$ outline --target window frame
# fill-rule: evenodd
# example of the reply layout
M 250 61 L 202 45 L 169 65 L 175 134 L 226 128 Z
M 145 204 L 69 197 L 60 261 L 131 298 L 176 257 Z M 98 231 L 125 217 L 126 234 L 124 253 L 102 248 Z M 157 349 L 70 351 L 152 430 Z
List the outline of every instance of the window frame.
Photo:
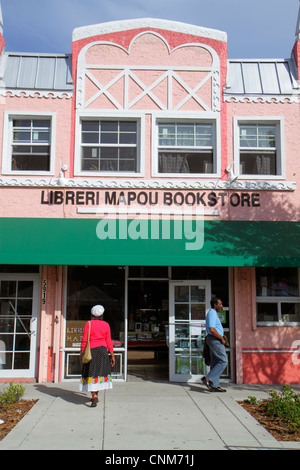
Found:
M 2 174 L 13 175 L 30 175 L 34 176 L 45 175 L 49 175 L 53 176 L 55 171 L 55 154 L 56 132 L 56 113 L 52 112 L 37 112 L 31 113 L 20 111 L 4 111 L 4 118 L 3 141 L 2 171 Z M 50 147 L 49 170 L 12 170 L 12 146 L 14 145 L 13 138 L 13 119 L 19 119 L 31 121 L 35 119 L 41 120 L 44 119 L 50 120 Z
M 298 322 L 282 321 L 282 315 L 281 304 L 292 303 L 300 303 L 300 268 L 297 268 L 298 284 L 299 296 L 257 296 L 256 286 L 257 270 L 255 267 L 255 288 L 256 310 L 256 326 L 300 326 L 300 321 Z M 273 304 L 277 304 L 277 317 L 278 317 L 277 321 L 268 320 L 264 321 L 258 321 L 257 318 L 258 315 L 257 306 L 258 303 L 262 304 L 264 303 Z
M 76 126 L 75 152 L 74 167 L 74 176 L 81 176 L 89 177 L 98 176 L 117 176 L 121 178 L 124 177 L 140 177 L 144 175 L 144 143 L 145 139 L 144 135 L 145 131 L 145 121 L 144 116 L 138 113 L 130 113 L 126 114 L 112 113 L 86 112 L 77 113 Z M 137 172 L 123 171 L 100 171 L 102 170 L 94 171 L 82 170 L 82 160 L 81 156 L 82 142 L 82 121 L 113 121 L 117 122 L 124 121 L 132 121 L 137 123 L 137 142 L 136 146 L 137 150 Z
M 186 115 L 182 113 L 177 115 L 171 114 L 160 114 L 153 115 L 152 133 L 153 137 L 152 142 L 152 176 L 162 178 L 166 177 L 179 178 L 213 178 L 220 177 L 221 169 L 221 152 L 220 129 L 220 123 L 219 116 L 216 116 L 215 113 L 205 113 L 205 117 L 200 117 L 195 114 L 191 115 L 190 113 Z M 213 171 L 209 173 L 165 173 L 159 172 L 159 125 L 164 123 L 179 124 L 212 124 L 213 144 L 212 148 L 213 150 Z M 195 153 L 197 149 L 195 146 Z
M 285 148 L 284 117 L 280 116 L 273 117 L 271 116 L 266 117 L 258 116 L 239 116 L 234 118 L 234 174 L 240 178 L 238 179 L 247 179 L 264 180 L 268 179 L 277 180 L 286 178 L 285 167 Z M 260 125 L 264 126 L 266 125 L 275 126 L 276 130 L 275 132 L 276 146 L 276 175 L 266 174 L 261 175 L 257 174 L 242 174 L 240 171 L 240 127 L 245 125 Z M 265 149 L 265 146 L 260 148 Z

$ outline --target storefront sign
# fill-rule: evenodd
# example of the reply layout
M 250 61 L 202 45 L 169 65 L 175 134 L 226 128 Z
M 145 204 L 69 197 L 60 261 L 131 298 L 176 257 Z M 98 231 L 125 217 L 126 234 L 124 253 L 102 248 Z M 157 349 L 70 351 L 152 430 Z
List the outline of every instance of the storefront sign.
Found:
M 206 207 L 213 208 L 219 205 L 223 207 L 227 204 L 233 207 L 260 207 L 260 193 L 248 192 L 214 191 L 190 191 L 186 192 L 180 191 L 116 191 L 66 190 L 48 190 L 50 191 L 41 190 L 41 205 L 63 205 L 61 204 L 76 206 L 80 205 L 91 206 L 119 207 L 121 206 L 126 207 L 134 205 L 142 207 L 147 206 L 169 207 L 171 206 L 180 207 L 184 206 L 193 207 Z
M 75 321 L 67 321 L 66 330 L 66 341 L 65 343 L 67 348 L 78 347 L 80 347 L 83 334 L 84 331 L 85 321 L 77 321 L 73 320 Z

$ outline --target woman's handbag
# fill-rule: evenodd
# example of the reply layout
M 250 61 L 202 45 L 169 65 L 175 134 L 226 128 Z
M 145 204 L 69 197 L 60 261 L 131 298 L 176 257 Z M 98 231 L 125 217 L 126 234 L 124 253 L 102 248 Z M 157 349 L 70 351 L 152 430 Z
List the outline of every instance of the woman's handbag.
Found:
M 90 332 L 91 322 L 89 322 L 89 326 L 88 341 L 86 347 L 82 356 L 81 362 L 84 364 L 86 364 L 90 362 L 92 358 L 90 347 Z

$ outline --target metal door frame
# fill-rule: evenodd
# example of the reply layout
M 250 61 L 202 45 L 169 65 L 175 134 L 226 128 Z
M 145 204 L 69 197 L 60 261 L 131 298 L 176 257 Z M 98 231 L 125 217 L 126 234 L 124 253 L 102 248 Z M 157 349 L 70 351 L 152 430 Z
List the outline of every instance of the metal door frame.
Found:
M 188 325 L 199 326 L 203 325 L 204 320 L 199 320 L 175 321 L 175 312 L 174 307 L 175 303 L 175 299 L 174 295 L 175 291 L 175 286 L 185 286 L 200 285 L 205 287 L 205 304 L 206 314 L 210 307 L 211 293 L 211 280 L 170 280 L 169 283 L 169 378 L 170 382 L 198 382 L 201 376 L 192 374 L 175 374 L 175 325 Z M 189 310 L 189 317 L 191 312 Z
M 37 343 L 38 325 L 39 302 L 40 282 L 40 274 L 0 274 L 0 281 L 33 281 L 32 309 L 32 315 L 30 323 L 30 331 L 25 330 L 30 337 L 30 360 L 28 369 L 0 369 L 0 378 L 34 378 L 36 374 Z

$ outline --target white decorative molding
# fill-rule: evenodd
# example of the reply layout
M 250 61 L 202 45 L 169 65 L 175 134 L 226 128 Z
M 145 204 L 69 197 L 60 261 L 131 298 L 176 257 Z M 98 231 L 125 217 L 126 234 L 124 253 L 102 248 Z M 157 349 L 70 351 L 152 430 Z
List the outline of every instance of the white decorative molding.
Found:
M 173 32 L 177 32 L 195 36 L 227 42 L 227 33 L 217 30 L 197 26 L 175 21 L 166 20 L 151 18 L 141 18 L 135 19 L 108 22 L 92 25 L 77 28 L 73 29 L 72 42 L 87 38 L 120 31 L 127 31 L 133 29 L 154 28 L 164 30 L 169 30 Z
M 237 103 L 239 102 L 244 103 L 248 102 L 251 103 L 276 103 L 274 104 L 281 103 L 294 103 L 299 104 L 299 94 L 291 95 L 272 95 L 274 96 L 268 95 L 232 95 L 224 93 L 224 102 L 228 102 Z
M 77 109 L 98 109 L 90 106 L 101 96 L 105 96 L 110 103 L 114 110 L 124 110 L 128 111 L 135 110 L 135 106 L 147 95 L 152 101 L 155 111 L 159 110 L 164 111 L 180 110 L 191 99 L 199 105 L 199 111 L 209 111 L 220 112 L 220 60 L 215 50 L 206 44 L 198 43 L 187 43 L 171 49 L 166 39 L 156 32 L 149 30 L 135 36 L 129 45 L 128 50 L 116 43 L 103 41 L 96 41 L 88 44 L 81 50 L 78 58 L 77 77 L 77 88 L 76 105 Z M 212 65 L 203 67 L 199 66 L 166 66 L 161 64 L 156 66 L 142 66 L 133 64 L 121 66 L 98 64 L 87 64 L 85 58 L 90 48 L 96 46 L 109 46 L 116 47 L 129 56 L 133 43 L 144 34 L 151 34 L 160 39 L 165 45 L 169 55 L 184 47 L 195 47 L 204 49 L 210 53 L 212 60 Z M 192 74 L 196 72 L 201 72 L 205 73 L 200 82 L 193 88 L 181 77 L 181 72 Z M 205 103 L 198 92 L 211 80 L 211 104 Z M 175 83 L 181 87 L 187 95 L 178 103 L 173 105 L 173 88 Z M 108 70 L 114 71 L 114 75 L 108 83 L 101 83 L 95 72 Z M 92 82 L 96 89 L 94 95 L 85 100 L 85 86 L 87 81 Z M 156 95 L 155 89 L 163 82 L 167 84 L 164 98 L 165 104 L 163 104 L 161 98 Z M 114 85 L 123 81 L 124 95 L 121 100 L 114 95 Z M 130 100 L 130 88 L 138 86 L 141 91 L 134 99 Z M 147 73 L 149 84 L 144 83 L 136 74 L 140 71 Z
M 33 90 L 13 89 L 0 89 L 0 96 L 4 96 L 5 97 L 10 96 L 17 97 L 46 98 L 71 99 L 74 93 L 70 92 L 62 91 L 56 92 L 58 91 L 44 90 Z
M 237 180 L 233 183 L 219 180 L 214 181 L 210 180 L 189 180 L 179 181 L 175 180 L 171 181 L 162 179 L 158 180 L 120 179 L 114 179 L 78 178 L 70 179 L 66 178 L 64 186 L 59 185 L 59 178 L 37 178 L 15 177 L 2 177 L 0 180 L 0 187 L 21 187 L 42 188 L 46 187 L 53 188 L 84 188 L 99 189 L 103 188 L 124 189 L 179 189 L 183 190 L 196 189 L 210 190 L 217 189 L 227 189 L 253 191 L 296 191 L 296 182 L 290 181 L 245 181 Z

